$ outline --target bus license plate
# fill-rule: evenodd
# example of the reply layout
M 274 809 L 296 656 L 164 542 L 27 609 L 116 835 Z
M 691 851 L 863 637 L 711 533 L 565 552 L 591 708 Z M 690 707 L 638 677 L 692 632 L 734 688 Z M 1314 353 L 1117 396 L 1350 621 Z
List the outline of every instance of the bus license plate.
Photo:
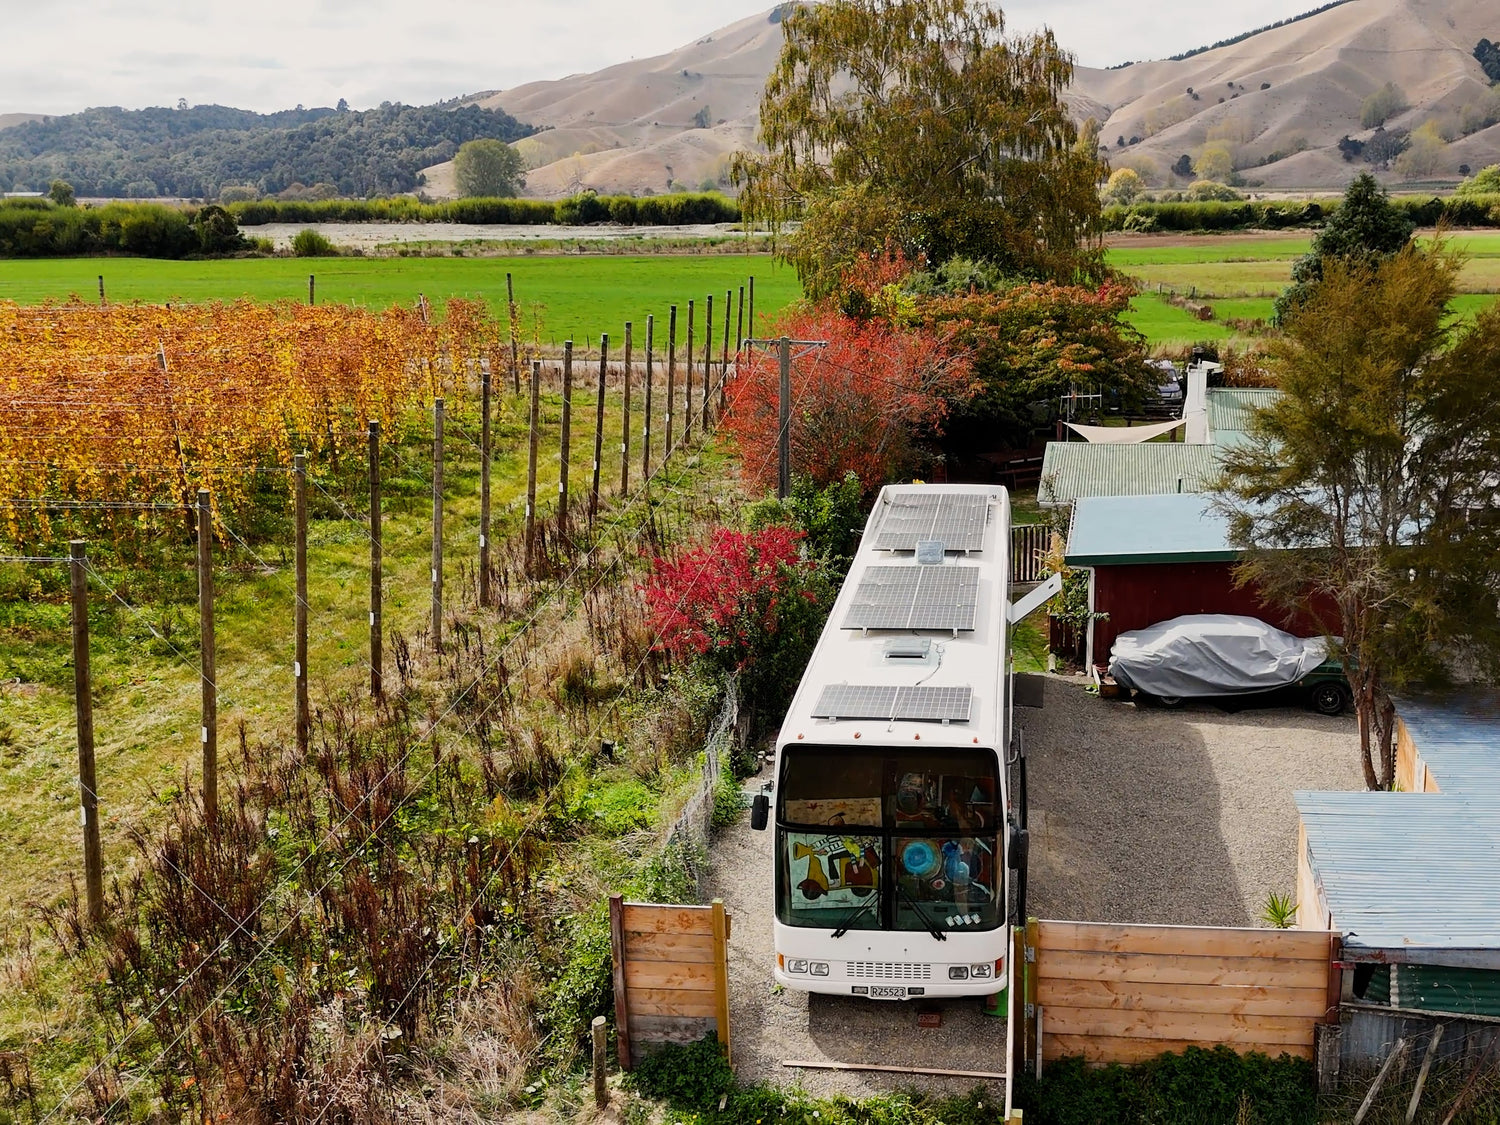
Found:
M 871 986 L 869 992 L 870 998 L 894 999 L 903 1000 L 907 998 L 907 988 L 898 986 Z

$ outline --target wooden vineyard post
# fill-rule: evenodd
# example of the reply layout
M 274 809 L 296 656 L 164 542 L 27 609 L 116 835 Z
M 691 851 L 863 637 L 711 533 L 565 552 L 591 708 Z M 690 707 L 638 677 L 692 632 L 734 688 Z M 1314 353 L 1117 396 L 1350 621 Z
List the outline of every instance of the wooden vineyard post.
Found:
M 609 338 L 607 334 L 601 336 L 601 349 L 598 380 L 596 414 L 596 425 L 589 511 L 589 520 L 592 527 L 598 511 L 600 495 L 600 482 L 603 447 L 603 430 L 604 426 L 608 351 Z
M 481 461 L 480 514 L 478 592 L 480 606 L 487 607 L 491 602 L 490 579 L 491 467 L 491 366 L 487 358 L 481 360 L 481 408 L 482 412 L 480 457 Z
M 75 708 L 87 913 L 89 925 L 97 928 L 103 921 L 102 850 L 99 822 L 92 705 L 88 611 L 86 543 L 82 540 L 71 540 L 69 557 L 71 593 L 73 659 L 75 672 Z
M 642 481 L 647 483 L 650 478 L 650 453 L 653 368 L 654 315 L 647 315 L 646 327 L 645 367 L 643 393 L 644 397 L 642 413 L 643 422 L 642 439 Z
M 617 1051 L 622 1071 L 629 1071 L 632 1066 L 629 1032 L 629 1015 L 625 974 L 625 943 L 623 927 L 623 897 L 617 894 L 609 898 L 609 912 L 613 954 L 613 984 L 617 1040 Z
M 703 398 L 700 423 L 700 436 L 706 439 L 709 426 L 713 385 L 712 372 L 714 317 L 713 314 L 713 294 L 708 294 L 705 303 L 705 346 L 703 364 Z
M 99 303 L 101 307 L 107 307 L 107 303 L 105 293 L 105 284 L 103 275 L 98 275 L 98 283 Z
M 305 758 L 309 750 L 310 734 L 307 669 L 308 621 L 306 468 L 306 453 L 294 454 L 294 515 L 295 537 L 294 560 L 295 578 L 294 649 L 294 671 L 295 693 L 294 724 L 296 745 L 299 753 Z
M 443 570 L 443 534 L 444 402 L 443 398 L 434 398 L 433 476 L 432 497 L 433 522 L 432 526 L 431 619 L 432 645 L 435 652 L 442 652 Z
M 597 1016 L 592 1020 L 591 1032 L 593 1063 L 593 1082 L 596 1107 L 603 1108 L 608 1105 L 609 1099 L 607 1080 L 607 1030 L 605 1016 Z
M 309 273 L 308 282 L 308 305 L 312 307 L 315 303 L 315 275 Z
M 732 1064 L 732 1052 L 730 1034 L 729 978 L 727 954 L 728 928 L 723 899 L 715 898 L 712 902 L 712 928 L 715 962 L 715 1006 L 722 1047 L 726 1060 Z
M 748 318 L 750 325 L 750 332 L 752 337 L 756 335 L 754 314 L 755 304 L 755 279 L 752 274 L 748 279 Z
M 540 383 L 540 361 L 533 361 L 530 391 L 527 499 L 525 514 L 524 555 L 528 576 L 533 572 L 535 560 L 536 500 Z
M 511 367 L 513 382 L 513 393 L 519 397 L 521 390 L 519 372 L 519 326 L 512 275 L 508 272 L 506 276 L 508 305 L 508 316 L 511 352 Z
M 733 291 L 726 290 L 723 341 L 722 339 L 718 387 L 718 399 L 717 410 L 720 418 L 725 410 L 727 393 L 726 389 L 727 377 L 729 369 L 729 345 Z
M 201 707 L 202 724 L 201 728 L 204 814 L 209 824 L 216 823 L 218 803 L 217 768 L 217 704 L 214 590 L 212 568 L 212 513 L 210 492 L 206 489 L 199 489 L 197 495 L 197 557 L 200 619 Z
M 566 340 L 564 344 L 563 376 L 559 455 L 558 511 L 558 532 L 560 537 L 566 539 L 568 523 L 569 481 L 571 430 L 571 414 L 573 390 L 573 340 Z
M 621 474 L 620 494 L 624 497 L 628 492 L 630 454 L 629 441 L 631 417 L 632 349 L 632 322 L 626 322 L 624 326 L 624 343 L 622 393 Z
M 743 347 L 744 339 L 745 307 L 745 288 L 742 284 L 738 289 L 736 341 L 735 349 L 737 358 Z
M 695 319 L 695 302 L 691 300 L 688 303 L 688 315 L 686 333 L 686 367 L 684 385 L 684 418 L 682 440 L 684 444 L 690 442 L 693 417 L 692 395 L 693 391 L 694 341 Z
M 677 306 L 671 305 L 670 310 L 665 419 L 663 461 L 669 460 L 674 444 L 674 413 L 677 321 Z
M 369 611 L 371 676 L 370 687 L 372 697 L 378 698 L 383 694 L 382 607 L 383 554 L 382 541 L 381 483 L 379 469 L 379 458 L 381 423 L 376 418 L 369 421 L 368 440 L 368 464 L 371 550 L 370 559 L 370 607 Z

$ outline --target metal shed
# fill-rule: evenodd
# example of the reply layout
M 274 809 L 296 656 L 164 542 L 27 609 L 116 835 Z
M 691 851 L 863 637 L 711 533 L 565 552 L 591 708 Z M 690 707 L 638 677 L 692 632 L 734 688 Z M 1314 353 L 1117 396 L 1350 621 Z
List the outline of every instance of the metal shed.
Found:
M 1153 442 L 1131 445 L 1097 444 L 1086 442 L 1049 442 L 1046 447 L 1037 499 L 1042 506 L 1063 506 L 1085 497 L 1193 493 L 1203 492 L 1218 473 L 1217 451 L 1212 445 Z
M 1255 588 L 1236 585 L 1231 568 L 1241 553 L 1228 542 L 1228 522 L 1214 510 L 1207 494 L 1172 494 L 1158 495 L 1091 496 L 1079 499 L 1074 506 L 1065 559 L 1069 567 L 1090 569 L 1090 606 L 1105 616 L 1090 622 L 1085 648 L 1090 664 L 1104 664 L 1118 634 L 1186 614 L 1221 613 L 1254 616 L 1297 635 L 1317 635 L 1322 631 L 1310 612 L 1289 613 L 1264 604 Z
M 1405 792 L 1451 792 L 1500 794 L 1500 689 L 1486 686 L 1471 686 L 1435 695 L 1412 695 L 1395 698 L 1398 716 L 1396 782 Z

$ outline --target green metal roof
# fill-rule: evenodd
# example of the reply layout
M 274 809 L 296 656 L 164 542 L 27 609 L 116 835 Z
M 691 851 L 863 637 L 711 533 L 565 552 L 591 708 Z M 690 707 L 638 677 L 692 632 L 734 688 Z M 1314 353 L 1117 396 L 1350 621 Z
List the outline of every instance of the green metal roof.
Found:
M 1078 567 L 1156 563 L 1217 562 L 1238 560 L 1241 553 L 1229 545 L 1227 520 L 1212 508 L 1211 497 L 1200 493 L 1081 497 L 1074 505 L 1065 561 L 1069 566 Z
M 1078 442 L 1047 443 L 1037 501 L 1044 506 L 1063 506 L 1083 497 L 1203 493 L 1218 473 L 1217 452 L 1213 445 L 1155 442 L 1125 445 Z
M 1279 399 L 1281 391 L 1273 388 L 1214 388 L 1207 391 L 1207 402 L 1210 433 L 1215 444 L 1220 442 L 1220 434 L 1242 433 L 1248 430 L 1253 410 L 1269 407 Z

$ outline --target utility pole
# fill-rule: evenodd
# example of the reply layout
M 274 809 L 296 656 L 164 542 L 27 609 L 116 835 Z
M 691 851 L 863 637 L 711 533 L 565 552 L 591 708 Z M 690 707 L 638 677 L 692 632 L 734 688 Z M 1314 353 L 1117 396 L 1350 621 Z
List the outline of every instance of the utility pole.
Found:
M 379 456 L 381 424 L 378 419 L 370 419 L 368 427 L 368 475 L 370 511 L 370 604 L 369 609 L 371 677 L 370 688 L 372 697 L 378 699 L 383 693 L 382 600 L 383 552 L 382 546 L 381 487 L 379 468 Z
M 777 349 L 779 363 L 778 424 L 778 499 L 785 499 L 789 496 L 791 485 L 790 431 L 791 413 L 791 383 L 792 347 L 803 349 L 798 356 L 826 346 L 828 341 L 793 340 L 783 336 L 775 339 L 748 339 L 744 342 L 749 349 L 758 346 Z

